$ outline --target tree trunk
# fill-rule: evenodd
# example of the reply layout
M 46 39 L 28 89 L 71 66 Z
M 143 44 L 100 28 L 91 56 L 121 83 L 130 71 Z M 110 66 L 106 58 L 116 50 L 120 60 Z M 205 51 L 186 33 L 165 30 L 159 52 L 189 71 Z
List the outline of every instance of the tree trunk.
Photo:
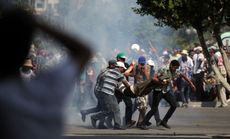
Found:
M 219 70 L 215 64 L 214 64 L 212 65 L 211 66 L 211 67 L 214 72 L 217 79 L 217 81 L 218 79 L 228 92 L 230 91 L 230 85 L 228 83 L 219 71 Z
M 220 49 L 220 51 L 222 55 L 224 61 L 224 65 L 226 69 L 228 78 L 230 78 L 230 62 L 229 61 L 226 53 L 223 49 L 223 44 L 218 31 L 216 30 L 214 30 L 214 34 L 217 41 L 218 45 Z
M 202 49 L 203 47 L 204 54 L 208 61 L 208 63 L 210 66 L 212 70 L 215 74 L 216 77 L 226 89 L 226 90 L 230 91 L 230 86 L 223 76 L 222 75 L 216 65 L 211 63 L 211 57 L 207 49 L 207 47 L 204 39 L 202 30 L 201 29 L 197 29 L 196 27 L 198 36 Z

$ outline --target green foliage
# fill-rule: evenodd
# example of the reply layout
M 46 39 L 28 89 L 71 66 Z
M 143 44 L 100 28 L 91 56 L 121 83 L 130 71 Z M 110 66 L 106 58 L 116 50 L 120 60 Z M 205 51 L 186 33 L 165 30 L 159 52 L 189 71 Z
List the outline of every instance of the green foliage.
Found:
M 158 20 L 156 24 L 161 26 L 166 25 L 170 26 L 176 29 L 180 28 L 186 26 L 184 27 L 192 26 L 199 29 L 207 30 L 207 28 L 211 25 L 210 18 L 214 24 L 216 24 L 222 22 L 222 19 L 224 15 L 226 21 L 228 21 L 230 16 L 229 7 L 230 4 L 228 0 L 201 0 L 203 1 L 197 0 L 147 0 L 149 1 L 143 0 L 137 0 L 137 4 L 141 6 L 138 8 L 134 8 L 134 12 L 143 16 L 144 15 L 149 15 L 153 16 Z M 222 17 L 221 14 L 222 10 L 223 12 Z

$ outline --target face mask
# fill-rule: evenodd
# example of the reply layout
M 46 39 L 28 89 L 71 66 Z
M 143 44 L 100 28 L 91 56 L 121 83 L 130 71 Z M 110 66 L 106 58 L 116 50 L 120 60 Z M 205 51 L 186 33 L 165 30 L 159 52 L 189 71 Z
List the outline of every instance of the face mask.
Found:
M 23 73 L 30 73 L 31 72 L 31 68 L 29 67 L 22 67 L 22 69 L 21 69 Z
M 182 61 L 187 61 L 187 56 L 182 56 Z

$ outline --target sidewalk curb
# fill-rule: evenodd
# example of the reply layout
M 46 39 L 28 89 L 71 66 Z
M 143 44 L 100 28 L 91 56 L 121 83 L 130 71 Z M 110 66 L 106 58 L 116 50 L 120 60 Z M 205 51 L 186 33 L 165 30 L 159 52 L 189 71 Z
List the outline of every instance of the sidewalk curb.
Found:
M 204 102 L 200 101 L 198 102 L 189 102 L 188 107 L 194 108 L 207 107 L 211 107 L 215 108 L 221 105 L 222 104 L 218 101 L 219 102 L 211 101 L 202 101 Z M 179 103 L 179 106 L 177 107 L 181 107 L 182 106 L 182 102 L 181 101 L 177 102 Z M 230 108 L 229 105 L 230 107 L 230 102 L 229 104 L 228 102 L 229 106 L 223 108 Z M 164 107 L 163 105 L 162 107 Z
M 209 101 L 207 102 L 191 102 L 187 105 L 190 107 L 215 107 L 220 105 L 220 102 Z

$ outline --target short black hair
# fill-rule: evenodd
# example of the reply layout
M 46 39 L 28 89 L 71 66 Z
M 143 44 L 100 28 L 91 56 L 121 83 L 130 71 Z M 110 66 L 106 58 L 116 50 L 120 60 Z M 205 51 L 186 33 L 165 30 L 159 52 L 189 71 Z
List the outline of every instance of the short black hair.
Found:
M 112 65 L 116 65 L 116 63 L 117 61 L 113 59 L 112 59 L 108 61 L 109 66 Z
M 180 66 L 179 61 L 177 60 L 172 60 L 170 63 L 171 66 Z

